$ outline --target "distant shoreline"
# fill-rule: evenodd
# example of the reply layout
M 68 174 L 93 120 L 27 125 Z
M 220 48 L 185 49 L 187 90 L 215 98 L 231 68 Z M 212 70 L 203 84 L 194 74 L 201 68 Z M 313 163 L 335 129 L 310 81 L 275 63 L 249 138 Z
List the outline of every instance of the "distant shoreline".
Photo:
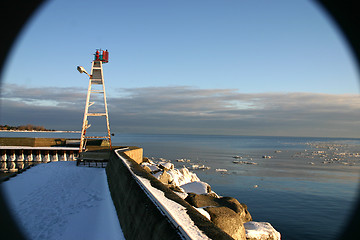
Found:
M 40 131 L 34 130 L 28 131 L 30 130 L 0 130 L 0 132 L 30 132 L 28 133 L 37 132 L 43 132 L 58 133 L 81 133 L 81 131 L 74 131 L 62 130 L 64 131 L 60 130 L 56 130 L 54 131 L 48 130 Z

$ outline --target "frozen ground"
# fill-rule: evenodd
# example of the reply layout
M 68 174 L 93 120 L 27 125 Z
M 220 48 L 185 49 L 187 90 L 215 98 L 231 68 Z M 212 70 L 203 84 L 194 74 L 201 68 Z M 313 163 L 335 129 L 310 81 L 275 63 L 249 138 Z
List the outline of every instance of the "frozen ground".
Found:
M 8 200 L 10 210 L 14 214 L 19 225 L 29 239 L 84 239 L 88 240 L 95 239 L 125 239 L 122 232 L 110 194 L 107 182 L 106 174 L 104 168 L 99 168 L 77 167 L 75 162 L 50 162 L 52 163 L 42 164 L 36 166 L 0 185 L 3 189 L 7 202 Z

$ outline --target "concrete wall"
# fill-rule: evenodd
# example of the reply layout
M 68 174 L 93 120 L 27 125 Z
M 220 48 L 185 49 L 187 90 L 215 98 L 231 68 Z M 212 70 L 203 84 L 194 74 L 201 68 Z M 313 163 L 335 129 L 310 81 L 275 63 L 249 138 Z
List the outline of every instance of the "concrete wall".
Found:
M 126 153 L 126 155 L 137 163 L 139 164 L 142 163 L 143 159 L 143 149 L 141 148 L 136 148 L 132 147 L 131 149 L 130 147 L 130 150 L 124 152 L 125 155 Z
M 60 145 L 64 143 L 65 143 L 65 139 L 45 138 L 0 138 L 0 145 L 3 146 L 25 146 L 38 147 L 42 146 L 43 147 L 47 147 L 55 145 Z
M 118 216 L 124 235 L 127 240 L 139 239 L 143 240 L 158 239 L 182 239 L 175 228 L 148 197 L 138 184 L 129 170 L 122 160 L 112 151 L 109 162 L 106 168 L 108 182 L 111 194 Z M 152 186 L 164 192 L 166 197 L 180 204 L 186 208 L 188 214 L 197 226 L 201 230 L 212 239 L 233 239 L 203 216 L 189 204 L 181 198 L 146 171 L 126 154 L 133 154 L 139 157 L 141 151 L 135 151 L 131 153 L 122 153 L 122 156 L 130 162 L 131 171 L 140 176 L 149 180 Z
M 42 147 L 59 146 L 63 146 L 67 145 L 67 141 L 69 144 L 69 140 L 78 141 L 77 145 L 74 143 L 69 145 L 78 146 L 79 146 L 80 140 L 81 139 L 75 139 L 53 138 L 28 138 L 24 137 L 16 138 L 11 138 L 3 137 L 1 138 L 0 139 L 0 146 L 21 146 Z M 96 146 L 96 147 L 100 146 L 107 147 L 109 146 L 109 142 L 107 140 L 99 139 L 89 139 L 87 142 L 87 146 Z
M 107 166 L 106 169 L 110 191 L 118 216 L 119 221 L 125 237 L 127 240 L 140 239 L 146 240 L 149 239 L 180 239 L 179 235 L 166 219 L 162 215 L 133 178 L 131 174 L 121 160 L 113 153 Z

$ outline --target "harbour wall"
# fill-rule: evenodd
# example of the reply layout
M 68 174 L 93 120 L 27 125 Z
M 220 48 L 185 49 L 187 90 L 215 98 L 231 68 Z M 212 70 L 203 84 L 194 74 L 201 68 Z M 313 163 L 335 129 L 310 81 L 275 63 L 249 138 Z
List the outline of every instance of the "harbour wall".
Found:
M 123 153 L 138 164 L 141 164 L 143 160 L 143 149 L 141 148 L 134 148 L 130 147 L 129 150 L 123 152 Z
M 55 138 L 26 138 L 22 137 L 16 138 L 11 138 L 4 137 L 0 138 L 0 146 L 20 146 L 39 147 L 47 147 L 54 146 L 65 145 L 67 139 Z
M 149 180 L 152 186 L 163 192 L 167 198 L 185 207 L 188 215 L 198 228 L 204 232 L 210 239 L 232 239 L 231 237 L 203 216 L 189 204 L 164 185 L 149 173 L 144 170 L 139 164 L 142 160 L 142 149 L 131 149 L 133 150 L 115 153 L 115 150 L 111 154 L 106 170 L 108 181 L 110 191 L 124 235 L 127 240 L 140 239 L 148 240 L 153 239 L 191 239 L 181 231 L 181 226 L 177 226 L 172 219 L 167 216 L 159 205 L 154 200 L 150 198 L 143 186 L 136 179 L 135 175 L 140 176 Z M 126 159 L 128 165 L 121 159 Z

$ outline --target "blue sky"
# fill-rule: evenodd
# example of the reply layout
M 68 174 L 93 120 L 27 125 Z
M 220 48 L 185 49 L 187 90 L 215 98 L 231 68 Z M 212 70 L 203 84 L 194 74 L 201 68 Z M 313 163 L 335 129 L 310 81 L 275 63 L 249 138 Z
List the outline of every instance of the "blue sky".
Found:
M 23 30 L 14 46 L 2 77 L 2 111 L 1 124 L 24 124 L 28 121 L 35 121 L 52 128 L 78 129 L 81 124 L 87 84 L 87 77 L 76 72 L 76 66 L 81 65 L 90 71 L 92 58 L 96 48 L 109 49 L 110 61 L 104 67 L 112 130 L 120 132 L 205 133 L 259 135 L 279 135 L 358 136 L 356 114 L 359 109 L 357 97 L 359 91 L 358 72 L 351 52 L 337 28 L 322 10 L 312 1 L 303 0 L 245 1 L 164 1 L 100 1 L 49 1 L 42 6 Z M 45 115 L 54 109 L 74 120 L 66 124 L 64 120 L 56 121 L 55 117 L 35 118 L 36 113 Z M 30 107 L 34 116 L 22 119 L 16 114 Z M 291 119 L 299 114 L 300 107 L 308 120 Z M 276 108 L 282 119 L 265 114 Z M 154 111 L 143 114 L 145 105 Z M 326 114 L 315 117 L 311 113 L 320 114 L 326 110 Z M 291 109 L 284 105 L 288 102 L 293 104 Z M 328 117 L 337 115 L 338 121 L 333 120 Z M 301 105 L 308 106 L 306 111 Z M 347 114 L 341 111 L 348 109 Z M 214 105 L 208 106 L 211 101 Z

